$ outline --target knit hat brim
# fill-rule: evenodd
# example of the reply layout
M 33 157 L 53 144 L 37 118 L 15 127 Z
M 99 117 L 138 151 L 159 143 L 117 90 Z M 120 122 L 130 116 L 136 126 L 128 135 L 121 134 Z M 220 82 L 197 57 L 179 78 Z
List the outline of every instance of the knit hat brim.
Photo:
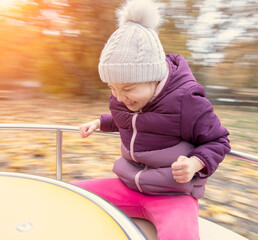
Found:
M 99 67 L 98 65 L 100 77 L 103 82 L 118 83 L 131 83 L 146 82 L 159 81 L 163 80 L 167 73 L 167 67 L 166 60 L 163 60 L 165 61 L 154 63 L 141 63 L 135 64 L 125 63 L 127 64 L 119 63 L 99 63 Z

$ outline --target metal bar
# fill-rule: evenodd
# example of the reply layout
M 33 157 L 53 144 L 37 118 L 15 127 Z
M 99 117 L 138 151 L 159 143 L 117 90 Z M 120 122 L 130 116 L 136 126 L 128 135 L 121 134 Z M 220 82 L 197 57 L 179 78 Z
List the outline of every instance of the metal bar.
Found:
M 55 131 L 58 129 L 59 129 L 63 131 L 70 132 L 78 132 L 79 130 L 79 128 L 78 127 L 62 125 L 53 125 L 35 124 L 0 124 L 0 129 L 12 129 L 29 130 L 40 130 L 47 131 L 45 130 L 51 131 Z
M 0 129 L 4 129 L 6 130 L 10 129 L 25 130 L 30 130 L 55 131 L 59 129 L 63 131 L 61 132 L 79 132 L 79 127 L 63 125 L 51 125 L 33 124 L 1 124 L 0 122 Z M 98 130 L 94 133 L 101 135 L 105 135 L 120 136 L 118 132 L 102 132 Z
M 57 128 L 56 135 L 56 179 L 61 181 L 62 179 L 62 130 L 58 129 Z
M 243 160 L 249 161 L 252 162 L 258 163 L 258 157 L 254 155 L 248 154 L 241 152 L 232 150 L 232 152 L 231 150 L 229 154 L 228 152 L 228 156 L 229 156 Z
M 79 127 L 70 126 L 64 125 L 52 125 L 32 124 L 0 124 L 0 129 L 10 130 L 14 129 L 23 130 L 33 130 L 52 131 L 56 131 L 56 179 L 61 181 L 62 179 L 62 133 L 65 132 L 79 132 Z M 108 133 L 106 133 L 102 132 L 98 130 L 94 133 L 101 135 L 106 135 L 119 136 L 119 133 L 112 132 Z
M 62 132 L 79 132 L 79 128 L 78 127 L 63 125 L 52 125 L 30 124 L 0 124 L 0 129 L 13 129 L 26 130 L 30 130 L 57 131 L 56 142 L 56 162 L 57 166 L 56 167 L 56 178 L 60 180 L 62 179 Z M 228 156 L 251 162 L 258 163 L 258 157 L 254 155 L 248 154 L 241 152 L 231 150 Z M 111 133 L 103 132 L 102 132 L 98 130 L 94 133 L 96 134 L 103 135 L 109 135 L 117 137 L 119 136 L 119 133 L 115 132 L 109 132 Z

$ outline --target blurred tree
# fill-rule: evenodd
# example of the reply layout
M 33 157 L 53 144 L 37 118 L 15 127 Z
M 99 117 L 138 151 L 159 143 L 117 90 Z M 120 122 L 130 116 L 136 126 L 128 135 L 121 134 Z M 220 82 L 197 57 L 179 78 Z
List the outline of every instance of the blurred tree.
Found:
M 25 70 L 28 66 L 29 62 L 28 53 L 27 54 L 28 49 L 26 45 L 27 45 L 25 40 L 22 36 L 21 31 L 20 33 L 21 27 L 17 23 L 11 27 L 6 27 L 6 19 L 0 19 L 0 44 L 1 48 L 0 61 L 0 76 L 1 80 L 5 79 L 7 80 L 19 78 L 26 78 L 26 70 Z
M 257 41 L 253 40 L 248 42 L 248 44 L 244 41 L 236 41 L 224 50 L 225 54 L 226 52 L 225 60 L 217 65 L 216 68 L 211 68 L 207 69 L 207 73 L 211 74 L 213 76 L 212 80 L 218 85 L 225 85 L 230 87 L 245 88 L 258 88 L 258 72 L 257 67 L 258 59 L 257 52 L 253 51 L 257 48 Z
M 5 53 L 9 56 L 1 55 L 0 62 L 4 62 L 4 59 L 8 59 L 15 58 L 16 62 L 9 63 L 9 67 L 3 68 L 5 71 L 0 72 L 2 79 L 5 75 L 8 79 L 15 71 L 11 71 L 13 66 L 23 69 L 23 64 L 18 64 L 19 59 L 23 59 L 22 55 L 27 53 L 27 58 L 34 62 L 29 69 L 24 70 L 43 83 L 43 87 L 46 91 L 56 93 L 60 92 L 71 93 L 78 95 L 100 96 L 92 90 L 104 86 L 99 79 L 97 70 L 98 58 L 103 47 L 110 34 L 115 30 L 115 19 L 114 10 L 119 4 L 118 0 L 112 2 L 105 0 L 98 1 L 82 0 L 61 0 L 57 1 L 43 0 L 31 0 L 29 3 L 20 5 L 18 9 L 2 16 L 0 24 L 0 44 L 6 46 Z M 21 26 L 17 27 L 12 23 L 6 21 L 10 19 L 21 22 Z M 17 78 L 23 78 L 21 71 L 17 71 Z M 18 38 L 26 44 L 20 43 L 16 44 Z M 8 44 L 14 51 L 7 48 Z M 9 28 L 12 34 L 7 33 Z M 11 28 L 6 27 L 11 24 Z
M 5 12 L 0 12 L 0 45 L 2 49 L 0 57 L 0 77 L 1 81 L 12 79 L 21 80 L 30 78 L 41 82 L 44 91 L 55 93 L 71 93 L 75 95 L 86 95 L 90 97 L 99 97 L 106 87 L 99 79 L 97 66 L 100 53 L 106 41 L 116 28 L 115 10 L 124 0 L 116 0 L 112 1 L 106 0 L 31 0 L 19 4 L 15 8 Z M 200 5 L 206 0 L 186 0 L 182 1 L 176 0 L 161 0 L 166 3 L 165 14 L 165 21 L 160 30 L 160 37 L 166 53 L 175 53 L 184 55 L 188 61 L 196 77 L 201 84 L 223 85 L 235 87 L 248 87 L 257 88 L 257 58 L 254 50 L 257 50 L 257 42 L 250 40 L 247 45 L 245 40 L 240 39 L 222 50 L 225 55 L 224 61 L 212 66 L 207 66 L 192 60 L 192 52 L 189 48 L 188 43 L 193 37 L 191 33 L 191 28 L 200 15 Z M 213 28 L 218 31 L 228 25 L 217 25 Z M 226 13 L 228 8 L 220 10 Z M 244 11 L 252 11 L 248 9 Z

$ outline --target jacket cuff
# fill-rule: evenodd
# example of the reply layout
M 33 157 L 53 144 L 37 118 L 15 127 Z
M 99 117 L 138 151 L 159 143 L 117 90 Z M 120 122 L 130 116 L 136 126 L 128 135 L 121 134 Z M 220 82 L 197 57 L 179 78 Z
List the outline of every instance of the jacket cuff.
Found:
M 188 157 L 194 157 L 200 161 L 204 166 L 205 167 L 198 172 L 196 173 L 198 174 L 200 178 L 206 178 L 211 175 L 211 173 L 209 167 L 209 162 L 205 161 L 208 163 L 208 166 L 206 165 L 202 159 L 207 159 L 200 153 L 193 153 Z
M 194 155 L 190 157 L 193 158 L 199 161 L 203 166 L 203 168 L 199 171 L 196 173 L 198 174 L 200 178 L 207 178 L 208 175 L 206 166 L 202 160 L 196 156 L 195 157 Z

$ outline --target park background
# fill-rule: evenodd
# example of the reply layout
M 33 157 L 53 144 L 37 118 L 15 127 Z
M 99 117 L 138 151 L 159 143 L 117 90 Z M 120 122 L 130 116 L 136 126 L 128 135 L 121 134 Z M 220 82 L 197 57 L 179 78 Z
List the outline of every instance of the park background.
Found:
M 103 113 L 109 113 L 108 102 L 110 93 L 105 84 L 100 81 L 97 68 L 100 53 L 105 43 L 117 26 L 114 9 L 120 6 L 123 1 L 113 0 L 0 0 L 0 123 L 58 124 L 76 126 L 99 117 Z M 215 112 L 220 118 L 223 125 L 229 130 L 232 149 L 258 156 L 258 48 L 257 44 L 258 0 L 175 0 L 171 1 L 163 0 L 165 21 L 158 32 L 166 53 L 182 54 L 187 60 L 196 78 L 206 89 L 207 96 L 214 105 Z M 210 179 L 204 199 L 200 200 L 200 216 L 207 218 L 243 235 L 252 240 L 258 239 L 257 218 L 258 206 L 258 179 L 257 164 L 227 157 L 218 170 Z M 29 131 L 30 132 L 5 130 L 0 132 L 0 171 L 22 172 L 55 178 L 55 137 L 52 133 Z M 63 147 L 63 180 L 68 180 L 104 177 L 114 177 L 111 164 L 120 156 L 119 138 L 94 135 L 87 140 L 79 138 L 79 134 L 65 133 Z

